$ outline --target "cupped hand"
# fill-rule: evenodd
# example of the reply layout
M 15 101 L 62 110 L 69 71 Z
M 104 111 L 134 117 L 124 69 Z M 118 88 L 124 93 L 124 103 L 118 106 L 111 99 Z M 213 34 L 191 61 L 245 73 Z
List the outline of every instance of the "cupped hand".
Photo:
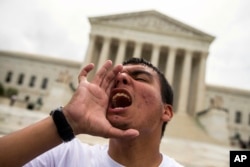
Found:
M 114 84 L 116 76 L 122 69 L 122 65 L 118 65 L 112 68 L 112 62 L 108 59 L 101 68 L 95 75 L 92 81 L 88 83 L 87 77 L 88 73 L 94 68 L 94 64 L 90 64 L 84 67 L 80 73 L 78 78 L 79 82 L 78 88 L 67 105 L 63 109 L 66 118 L 73 129 L 75 134 L 87 134 L 109 138 L 131 138 L 135 137 L 139 135 L 138 131 L 134 129 L 123 130 L 113 127 L 106 118 L 106 113 L 109 101 L 109 97 L 111 89 Z

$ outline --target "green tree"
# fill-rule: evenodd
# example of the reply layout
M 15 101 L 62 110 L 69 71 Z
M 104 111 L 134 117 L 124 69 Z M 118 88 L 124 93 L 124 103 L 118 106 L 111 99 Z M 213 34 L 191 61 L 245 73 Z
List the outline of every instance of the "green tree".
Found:
M 11 96 L 16 95 L 18 94 L 18 90 L 14 88 L 10 87 L 6 89 L 5 96 L 10 98 Z

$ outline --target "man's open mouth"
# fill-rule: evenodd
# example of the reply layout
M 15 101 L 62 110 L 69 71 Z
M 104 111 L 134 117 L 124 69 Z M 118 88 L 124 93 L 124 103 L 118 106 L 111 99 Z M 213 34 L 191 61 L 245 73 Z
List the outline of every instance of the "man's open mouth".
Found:
M 121 92 L 117 91 L 119 92 L 114 93 L 112 97 L 111 98 L 111 108 L 122 108 L 130 106 L 132 103 L 132 101 L 130 96 L 127 92 L 123 91 Z

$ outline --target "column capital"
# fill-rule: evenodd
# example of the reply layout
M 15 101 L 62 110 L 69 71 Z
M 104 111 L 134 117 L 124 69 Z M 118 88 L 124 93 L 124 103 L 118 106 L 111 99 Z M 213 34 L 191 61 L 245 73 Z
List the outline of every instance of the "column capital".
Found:
M 102 36 L 102 38 L 106 41 L 110 41 L 112 38 L 113 37 L 107 36 Z
M 184 49 L 185 56 L 186 55 L 190 55 L 191 53 L 191 56 L 193 52 L 194 54 L 194 50 L 188 49 Z
M 134 41 L 135 45 L 139 46 L 143 45 L 144 42 L 142 41 Z
M 161 44 L 155 43 L 150 44 L 154 47 L 152 48 L 161 48 L 163 46 Z
M 89 36 L 89 38 L 94 38 L 98 35 L 91 33 L 90 33 Z
M 123 38 L 119 38 L 118 41 L 121 43 L 125 43 L 129 40 Z
M 178 47 L 172 46 L 168 46 L 168 50 L 171 51 L 177 51 L 178 49 Z
M 207 52 L 201 52 L 201 56 L 207 58 L 209 54 L 208 50 Z

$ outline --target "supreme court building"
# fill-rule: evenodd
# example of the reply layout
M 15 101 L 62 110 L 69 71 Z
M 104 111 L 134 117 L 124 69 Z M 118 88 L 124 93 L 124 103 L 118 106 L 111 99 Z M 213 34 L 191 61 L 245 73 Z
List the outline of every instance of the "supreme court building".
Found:
M 219 140 L 229 140 L 229 137 L 240 136 L 245 141 L 250 141 L 250 91 L 205 84 L 206 63 L 209 52 L 209 48 L 215 37 L 153 10 L 147 11 L 129 13 L 95 17 L 89 17 L 90 26 L 89 43 L 83 62 L 77 62 L 42 56 L 16 52 L 0 51 L 0 83 L 6 88 L 10 87 L 18 89 L 19 93 L 17 98 L 21 101 L 28 99 L 32 102 L 42 97 L 44 104 L 41 110 L 48 113 L 53 108 L 65 104 L 72 95 L 77 84 L 77 76 L 82 66 L 94 62 L 96 71 L 103 64 L 105 60 L 110 59 L 116 64 L 121 63 L 125 60 L 131 57 L 140 57 L 149 60 L 163 72 L 174 90 L 174 109 L 177 114 L 177 120 L 171 122 L 170 127 L 167 131 L 171 136 L 171 126 L 173 125 L 173 135 L 181 138 L 189 136 L 192 139 L 196 139 L 200 135 L 205 140 L 209 137 L 203 133 L 196 119 L 202 120 L 205 127 L 208 127 L 207 132 Z M 0 122 L 1 120 L 1 110 L 0 112 Z M 93 75 L 95 71 L 90 73 Z
M 152 10 L 153 11 L 146 11 L 131 13 L 89 18 L 91 26 L 91 31 L 89 35 L 89 46 L 85 57 L 84 64 L 92 62 L 99 68 L 105 60 L 110 59 L 116 64 L 121 63 L 126 59 L 132 57 L 140 57 L 149 60 L 163 72 L 175 91 L 175 100 L 174 107 L 177 112 L 185 114 L 187 113 L 193 115 L 194 113 L 203 109 L 205 93 L 205 74 L 206 62 L 209 51 L 209 47 L 214 38 L 214 37 L 171 18 L 156 11 Z

